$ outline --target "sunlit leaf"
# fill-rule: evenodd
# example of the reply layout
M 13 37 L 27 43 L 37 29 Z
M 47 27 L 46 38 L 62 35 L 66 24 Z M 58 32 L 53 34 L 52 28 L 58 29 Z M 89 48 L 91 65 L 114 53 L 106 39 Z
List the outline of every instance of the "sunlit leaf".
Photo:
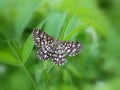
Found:
M 17 6 L 17 8 L 15 8 L 16 12 L 15 24 L 16 36 L 18 39 L 20 38 L 24 30 L 28 24 L 32 17 L 35 11 L 38 7 L 39 6 L 42 4 L 41 1 L 34 0 L 34 1 L 29 0 L 25 0 L 24 2 L 19 0 L 19 2 Z
M 97 31 L 102 35 L 106 37 L 108 36 L 108 31 L 109 31 L 111 27 L 110 24 L 104 15 L 97 6 L 97 3 L 93 0 L 80 0 L 79 3 L 79 5 L 80 3 L 79 8 L 77 12 L 77 15 L 79 15 L 79 18 L 85 23 L 94 27 L 96 30 Z
M 73 25 L 69 28 L 69 26 L 71 25 L 72 20 L 75 18 L 76 10 L 73 11 L 73 13 L 69 16 L 67 18 L 64 24 L 64 26 L 60 34 L 60 39 L 63 40 L 65 36 L 66 31 L 70 32 L 73 29 L 72 27 L 74 27 L 74 25 Z M 76 27 L 76 24 L 75 24 Z M 76 23 L 74 22 L 74 23 Z M 77 23 L 78 24 L 78 23 Z M 70 30 L 69 30 L 70 29 Z
M 0 61 L 5 63 L 8 64 L 15 65 L 19 65 L 20 63 L 15 57 L 10 54 L 9 53 L 0 51 Z
M 47 20 L 47 18 L 43 20 L 37 27 L 37 28 L 41 29 L 43 27 Z
M 22 50 L 22 54 L 21 57 L 23 62 L 25 62 L 27 60 L 31 53 L 33 48 L 34 44 L 32 37 L 32 34 L 30 34 L 25 43 Z
M 80 31 L 81 30 L 86 28 L 86 25 L 81 25 L 79 26 L 74 29 L 66 36 L 65 35 L 65 40 L 69 40 L 76 36 Z
M 56 12 L 52 12 L 48 14 L 50 15 L 48 16 L 46 24 L 45 29 L 46 32 L 54 37 L 59 38 L 61 31 L 64 25 L 64 23 L 66 19 L 67 14 L 66 13 Z

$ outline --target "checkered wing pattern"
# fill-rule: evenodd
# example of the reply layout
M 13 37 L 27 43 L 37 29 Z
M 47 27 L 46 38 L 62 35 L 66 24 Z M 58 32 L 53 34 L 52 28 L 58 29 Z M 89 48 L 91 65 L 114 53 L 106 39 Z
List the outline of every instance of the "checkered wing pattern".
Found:
M 41 47 L 47 45 L 45 44 L 50 44 L 55 40 L 53 38 L 41 30 L 37 29 L 34 29 L 33 32 L 33 36 L 34 42 L 37 47 Z
M 74 56 L 78 54 L 80 52 L 81 52 L 82 47 L 82 43 L 77 42 L 73 41 L 66 41 L 65 43 L 65 41 L 62 43 L 62 47 L 64 47 L 64 49 L 69 56 Z
M 41 30 L 37 29 L 34 29 L 33 33 L 33 37 L 35 45 L 38 47 L 40 47 L 40 48 L 37 52 L 39 58 L 43 61 L 45 61 L 49 59 L 52 59 L 53 62 L 58 65 L 63 65 L 67 62 L 66 57 L 67 53 L 69 56 L 74 56 L 78 54 L 81 50 L 82 48 L 82 44 L 78 42 L 72 41 L 61 41 L 54 39 L 50 36 Z

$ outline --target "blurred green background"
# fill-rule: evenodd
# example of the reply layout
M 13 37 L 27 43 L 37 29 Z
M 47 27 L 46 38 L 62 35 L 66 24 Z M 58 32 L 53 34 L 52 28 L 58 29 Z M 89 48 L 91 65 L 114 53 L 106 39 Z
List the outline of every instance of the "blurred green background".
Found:
M 0 90 L 120 90 L 120 40 L 119 42 L 120 36 L 120 0 L 0 0 Z M 36 52 L 38 49 L 34 45 L 31 33 L 32 33 L 33 28 L 37 28 L 36 27 L 40 28 L 42 27 L 46 33 L 60 40 L 78 41 L 84 43 L 85 45 L 82 52 L 78 55 L 74 57 L 67 57 L 67 63 L 63 66 L 56 66 L 51 60 L 44 62 L 40 61 L 37 56 Z

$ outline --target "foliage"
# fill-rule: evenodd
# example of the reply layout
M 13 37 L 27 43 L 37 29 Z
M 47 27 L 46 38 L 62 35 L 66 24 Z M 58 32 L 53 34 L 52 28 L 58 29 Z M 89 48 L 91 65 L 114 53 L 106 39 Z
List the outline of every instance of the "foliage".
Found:
M 119 19 L 120 0 L 0 0 L 0 60 L 0 90 L 120 90 L 120 85 L 119 87 L 120 80 L 119 73 L 120 69 L 119 62 L 120 58 L 119 53 L 120 48 L 119 37 L 120 39 L 119 32 L 120 27 L 119 24 L 120 17 Z M 78 41 L 84 43 L 84 47 L 82 53 L 74 57 L 67 57 L 68 61 L 64 66 L 56 66 L 51 60 L 44 62 L 39 60 L 36 53 L 37 49 L 34 45 L 32 37 L 32 30 L 37 27 L 42 29 L 47 33 L 57 39 L 61 40 Z

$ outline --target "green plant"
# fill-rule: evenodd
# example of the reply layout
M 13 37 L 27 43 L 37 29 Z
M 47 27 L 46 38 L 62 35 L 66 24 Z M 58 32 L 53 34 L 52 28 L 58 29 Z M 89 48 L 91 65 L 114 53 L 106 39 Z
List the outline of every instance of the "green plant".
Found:
M 115 22 L 112 16 L 117 15 L 106 9 L 105 13 L 101 11 L 98 7 L 97 1 L 93 0 L 75 0 L 77 1 L 71 0 L 40 0 L 41 1 L 35 0 L 16 0 L 18 1 L 12 0 L 11 1 L 5 0 L 1 0 L 0 3 L 0 60 L 1 64 L 0 65 L 0 90 L 34 90 L 32 89 L 41 90 L 71 90 L 91 90 L 95 89 L 104 90 L 113 90 L 114 86 L 118 90 L 120 88 L 118 84 L 120 82 L 119 73 L 120 68 L 119 65 L 119 41 L 119 34 L 116 33 L 117 29 L 119 30 L 119 25 L 117 25 L 117 18 Z M 35 27 L 39 28 L 43 28 L 44 31 L 55 38 L 61 40 L 75 41 L 79 41 L 85 44 L 85 46 L 81 54 L 74 57 L 68 57 L 68 63 L 63 66 L 57 66 L 52 63 L 52 61 L 45 61 L 47 62 L 37 61 L 39 60 L 36 53 L 36 47 L 34 47 L 34 43 L 32 37 L 32 31 Z M 4 69 L 6 68 L 6 74 L 5 72 L 1 74 L 1 70 L 2 64 Z M 100 87 L 101 83 L 105 85 L 105 88 Z M 117 28 L 116 28 L 111 24 L 113 21 Z M 113 12 L 117 13 L 117 9 Z M 120 8 L 115 6 L 115 7 Z

